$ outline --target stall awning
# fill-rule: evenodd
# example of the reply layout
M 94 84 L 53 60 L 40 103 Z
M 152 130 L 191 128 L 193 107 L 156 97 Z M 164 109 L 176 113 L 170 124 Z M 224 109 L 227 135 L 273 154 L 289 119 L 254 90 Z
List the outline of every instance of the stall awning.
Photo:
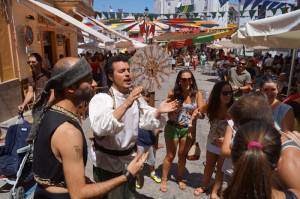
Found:
M 89 33 L 89 34 L 94 36 L 100 40 L 104 43 L 105 43 L 105 46 L 113 46 L 114 44 L 114 40 L 111 39 L 93 29 L 87 26 L 74 18 L 59 10 L 53 7 L 37 1 L 33 0 L 26 0 L 51 13 L 65 20 L 79 28 L 83 31 Z M 19 2 L 30 9 L 31 9 L 39 14 L 44 16 L 46 17 L 48 17 L 39 12 L 35 9 L 24 3 L 23 1 L 19 0 Z

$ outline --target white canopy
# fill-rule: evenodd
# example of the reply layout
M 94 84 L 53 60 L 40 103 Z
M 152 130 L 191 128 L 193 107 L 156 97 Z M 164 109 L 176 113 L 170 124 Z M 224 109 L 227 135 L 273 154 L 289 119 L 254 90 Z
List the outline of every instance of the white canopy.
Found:
M 146 46 L 148 45 L 138 42 L 124 40 L 120 40 L 122 41 L 115 42 L 115 48 L 118 49 L 127 48 L 131 48 L 138 49 Z M 99 42 L 93 41 L 94 42 L 90 42 L 79 45 L 78 48 L 89 49 L 93 49 L 98 48 L 105 49 L 105 45 L 104 44 Z
M 271 47 L 300 49 L 300 9 L 292 12 L 268 18 L 248 22 L 244 28 L 239 29 L 236 33 L 232 35 L 232 42 L 236 43 L 254 46 L 258 45 Z

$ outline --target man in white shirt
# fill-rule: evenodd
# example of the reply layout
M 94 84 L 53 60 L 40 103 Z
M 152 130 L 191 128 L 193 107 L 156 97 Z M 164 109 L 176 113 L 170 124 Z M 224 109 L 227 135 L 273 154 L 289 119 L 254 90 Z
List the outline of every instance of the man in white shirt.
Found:
M 101 93 L 94 96 L 89 105 L 89 113 L 91 124 L 95 137 L 94 144 L 90 151 L 90 158 L 93 163 L 94 180 L 99 181 L 104 181 L 115 177 L 121 175 L 129 163 L 136 155 L 136 143 L 138 135 L 138 127 L 149 130 L 163 127 L 166 122 L 165 118 L 161 114 L 173 111 L 177 109 L 178 105 L 177 101 L 168 102 L 167 100 L 161 103 L 158 109 L 148 106 L 141 95 L 142 87 L 136 87 L 130 94 L 131 82 L 131 76 L 127 57 L 120 54 L 109 59 L 105 67 L 105 71 L 107 75 L 108 84 L 110 87 L 108 94 Z M 134 198 L 135 192 L 135 182 L 134 180 L 108 193 L 104 198 L 114 199 L 117 198 Z
M 273 64 L 273 58 L 271 56 L 273 55 L 269 54 L 268 53 L 268 58 L 266 58 L 265 63 L 265 67 L 268 68 L 272 68 Z

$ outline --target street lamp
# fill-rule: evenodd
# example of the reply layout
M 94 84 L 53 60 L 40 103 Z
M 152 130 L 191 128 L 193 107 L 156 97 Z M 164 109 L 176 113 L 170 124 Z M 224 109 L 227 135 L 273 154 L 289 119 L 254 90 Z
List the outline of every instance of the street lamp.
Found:
M 146 18 L 148 17 L 148 12 L 149 10 L 146 6 L 144 16 L 144 21 L 146 32 L 146 43 L 147 45 L 147 40 L 148 30 L 146 22 Z

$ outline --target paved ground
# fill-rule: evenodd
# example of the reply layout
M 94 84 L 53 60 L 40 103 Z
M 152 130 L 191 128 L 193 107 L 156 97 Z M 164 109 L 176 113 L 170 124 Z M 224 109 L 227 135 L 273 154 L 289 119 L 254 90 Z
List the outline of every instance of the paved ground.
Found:
M 202 185 L 203 179 L 203 172 L 204 168 L 203 164 L 205 161 L 205 152 L 206 140 L 209 129 L 208 119 L 199 120 L 197 124 L 197 133 L 196 138 L 200 145 L 201 149 L 201 156 L 200 160 L 196 161 L 187 161 L 186 167 L 184 173 L 183 180 L 186 182 L 187 186 L 186 190 L 183 191 L 179 189 L 175 179 L 177 171 L 177 157 L 174 161 L 171 169 L 169 174 L 168 183 L 168 192 L 164 193 L 159 190 L 160 184 L 154 182 L 149 176 L 149 167 L 146 165 L 144 168 L 145 180 L 145 184 L 143 189 L 137 191 L 136 197 L 137 199 L 160 198 L 202 198 L 204 199 L 209 198 L 209 195 L 203 194 L 199 197 L 195 197 L 193 194 L 194 189 Z M 199 70 L 194 72 L 193 73 L 197 82 L 198 88 L 206 93 L 206 92 L 210 92 L 216 80 L 216 76 L 212 75 L 203 75 Z M 158 106 L 160 102 L 164 100 L 167 96 L 168 92 L 173 88 L 177 73 L 172 73 L 169 81 L 163 88 L 156 92 L 155 99 L 155 105 Z M 156 158 L 156 164 L 157 172 L 161 177 L 162 173 L 162 163 L 166 153 L 165 147 L 157 151 Z M 7 185 L 0 181 L 0 199 L 8 198 L 8 193 L 11 186 Z M 87 118 L 83 123 L 83 127 L 86 137 L 88 138 L 92 136 L 89 120 Z M 92 177 L 92 165 L 89 160 L 85 171 L 88 176 Z M 165 146 L 163 134 L 160 134 L 159 142 Z M 14 119 L 9 122 L 4 123 L 5 125 L 9 125 L 9 123 L 14 123 L 15 119 Z M 30 115 L 24 118 L 30 121 Z M 30 194 L 27 198 L 33 198 L 32 195 L 34 194 Z M 177 72 L 183 68 L 178 66 Z M 209 187 L 210 192 L 212 188 L 212 182 Z M 88 140 L 89 147 L 91 144 Z

